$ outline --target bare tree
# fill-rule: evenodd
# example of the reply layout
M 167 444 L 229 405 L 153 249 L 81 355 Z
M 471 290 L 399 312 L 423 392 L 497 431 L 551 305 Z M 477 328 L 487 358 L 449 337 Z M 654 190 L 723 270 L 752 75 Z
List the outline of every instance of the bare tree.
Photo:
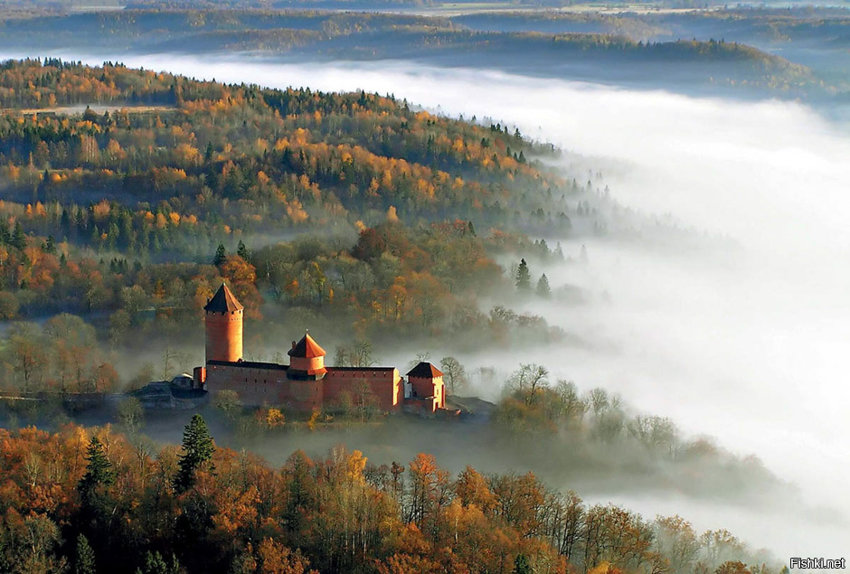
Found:
M 464 366 L 454 357 L 448 356 L 440 359 L 440 365 L 449 388 L 450 394 L 455 394 L 457 390 L 465 388 L 468 383 L 467 375 Z
M 162 380 L 165 381 L 171 380 L 169 378 L 175 370 L 180 371 L 185 365 L 187 361 L 187 354 L 168 345 L 163 352 L 163 373 Z
M 521 364 L 519 369 L 513 373 L 508 381 L 509 386 L 524 393 L 526 404 L 533 404 L 536 400 L 536 396 L 539 389 L 548 385 L 548 371 L 545 367 L 535 364 Z
M 335 353 L 335 366 L 368 367 L 374 365 L 374 361 L 371 344 L 368 340 L 357 340 L 350 346 L 338 346 Z
M 558 407 L 560 412 L 560 416 L 564 418 L 568 425 L 580 426 L 585 413 L 587 409 L 587 405 L 580 398 L 575 384 L 571 381 L 559 380 L 555 390 L 558 397 Z
M 134 435 L 144 425 L 144 412 L 141 402 L 136 397 L 128 397 L 119 403 L 117 409 L 119 420 L 129 434 Z

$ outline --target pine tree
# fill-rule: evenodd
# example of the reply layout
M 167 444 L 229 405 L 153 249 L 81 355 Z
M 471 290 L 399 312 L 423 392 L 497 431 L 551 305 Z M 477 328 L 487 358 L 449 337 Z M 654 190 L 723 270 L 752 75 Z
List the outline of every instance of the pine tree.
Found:
M 103 485 L 107 486 L 114 483 L 114 474 L 111 464 L 105 454 L 103 446 L 97 436 L 93 436 L 90 441 L 86 456 L 87 462 L 86 472 L 78 484 L 78 489 L 84 501 L 89 502 L 98 485 Z
M 144 567 L 136 569 L 136 574 L 179 574 L 180 570 L 180 566 L 176 556 L 172 555 L 171 564 L 167 563 L 163 557 L 158 551 L 152 552 L 148 551 L 145 557 L 145 562 Z
M 82 117 L 84 121 L 89 121 L 94 123 L 98 123 L 97 122 L 99 118 L 98 114 L 94 111 L 87 105 Z
M 96 574 L 95 559 L 95 554 L 89 543 L 87 538 L 82 534 L 77 537 L 76 558 L 74 568 L 74 574 Z
M 527 557 L 523 554 L 518 554 L 515 559 L 513 574 L 532 574 L 532 569 Z
M 196 478 L 195 471 L 200 465 L 210 460 L 215 449 L 214 443 L 204 419 L 199 414 L 195 414 L 188 425 L 184 428 L 183 445 L 184 453 L 180 456 L 178 472 L 174 480 L 174 488 L 179 493 L 185 492 L 193 486 Z
M 213 261 L 213 265 L 218 266 L 225 262 L 226 256 L 226 251 L 224 245 L 221 243 L 219 243 Z
M 246 246 L 243 241 L 240 240 L 238 244 L 237 255 L 243 259 L 243 260 L 248 261 L 249 259 L 249 254 Z
M 26 246 L 26 235 L 23 230 L 19 222 L 16 222 L 12 236 L 10 242 L 12 246 L 22 251 Z
M 521 290 L 530 290 L 530 274 L 526 260 L 523 258 L 520 263 L 517 269 L 516 276 L 516 287 Z
M 545 298 L 550 298 L 551 292 L 547 276 L 546 276 L 544 272 L 541 276 L 537 284 L 536 291 L 538 296 Z
M 70 214 L 68 209 L 63 208 L 62 213 L 60 217 L 60 225 L 64 233 L 68 233 L 71 228 L 71 219 Z

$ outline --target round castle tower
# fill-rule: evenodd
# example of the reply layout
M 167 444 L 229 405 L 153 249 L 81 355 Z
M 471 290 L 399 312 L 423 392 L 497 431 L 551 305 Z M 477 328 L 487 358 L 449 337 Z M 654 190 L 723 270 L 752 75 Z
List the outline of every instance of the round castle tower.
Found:
M 328 370 L 324 367 L 324 358 L 326 354 L 325 350 L 308 334 L 306 334 L 299 342 L 292 341 L 292 347 L 288 352 L 290 359 L 290 364 L 286 374 L 289 379 L 302 380 L 317 380 L 322 379 Z
M 242 360 L 243 346 L 243 306 L 235 297 L 226 284 L 222 284 L 220 288 L 204 307 L 205 313 L 206 348 L 206 361 L 222 361 L 234 362 Z

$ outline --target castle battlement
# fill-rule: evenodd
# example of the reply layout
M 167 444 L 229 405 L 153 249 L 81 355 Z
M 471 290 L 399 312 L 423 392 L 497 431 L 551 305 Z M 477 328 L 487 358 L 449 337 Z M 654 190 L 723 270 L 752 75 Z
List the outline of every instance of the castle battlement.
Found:
M 206 364 L 194 369 L 194 385 L 213 393 L 228 390 L 235 391 L 244 405 L 251 406 L 271 405 L 305 412 L 336 408 L 369 400 L 383 412 L 395 412 L 401 410 L 432 413 L 445 408 L 445 390 L 442 373 L 431 363 L 421 362 L 407 374 L 408 380 L 404 381 L 396 367 L 325 367 L 325 350 L 307 333 L 289 349 L 290 365 L 242 360 L 242 325 L 244 308 L 227 286 L 223 284 L 205 307 Z

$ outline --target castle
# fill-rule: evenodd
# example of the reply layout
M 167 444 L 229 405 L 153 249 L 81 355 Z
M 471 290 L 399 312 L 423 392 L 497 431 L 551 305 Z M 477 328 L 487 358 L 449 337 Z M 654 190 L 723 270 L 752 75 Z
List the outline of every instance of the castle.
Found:
M 299 342 L 293 341 L 289 351 L 290 365 L 243 360 L 243 307 L 228 287 L 224 283 L 205 306 L 206 365 L 194 368 L 193 379 L 195 387 L 214 393 L 224 390 L 235 391 L 245 406 L 273 405 L 304 412 L 339 409 L 367 401 L 383 412 L 396 412 L 401 410 L 424 413 L 433 413 L 446 408 L 446 399 L 442 373 L 430 363 L 420 361 L 403 379 L 396 367 L 334 367 L 323 364 L 326 352 L 307 332 Z

